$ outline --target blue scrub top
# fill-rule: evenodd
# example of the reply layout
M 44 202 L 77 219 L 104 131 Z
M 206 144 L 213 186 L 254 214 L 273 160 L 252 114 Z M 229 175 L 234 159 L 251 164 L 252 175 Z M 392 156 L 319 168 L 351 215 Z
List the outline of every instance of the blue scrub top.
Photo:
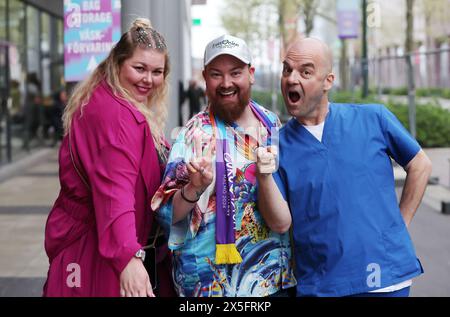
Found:
M 399 209 L 396 194 L 391 157 L 403 167 L 419 152 L 420 147 L 391 112 L 381 105 L 331 104 L 325 122 L 321 143 L 295 119 L 291 119 L 280 131 L 280 155 L 279 168 L 274 178 L 292 213 L 297 280 L 297 295 L 302 296 L 341 296 L 367 292 L 393 285 L 417 276 L 423 272 Z

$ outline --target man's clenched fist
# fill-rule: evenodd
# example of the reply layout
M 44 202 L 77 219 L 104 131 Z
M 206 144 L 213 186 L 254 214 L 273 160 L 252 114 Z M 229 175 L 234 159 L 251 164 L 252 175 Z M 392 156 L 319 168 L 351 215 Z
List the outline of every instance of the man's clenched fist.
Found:
M 277 166 L 276 162 L 277 162 L 278 149 L 277 147 L 272 145 L 273 146 L 263 147 L 259 147 L 256 149 L 257 165 L 258 172 L 261 174 L 270 174 L 276 171 Z

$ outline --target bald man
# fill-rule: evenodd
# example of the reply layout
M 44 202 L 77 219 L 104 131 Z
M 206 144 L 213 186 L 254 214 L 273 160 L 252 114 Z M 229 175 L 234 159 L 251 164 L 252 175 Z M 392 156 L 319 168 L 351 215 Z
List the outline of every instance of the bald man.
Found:
M 288 51 L 283 63 L 281 87 L 287 110 L 293 118 L 279 131 L 279 147 L 257 148 L 258 204 L 265 221 L 272 230 L 282 233 L 292 228 L 294 242 L 297 280 L 297 296 L 408 296 L 412 279 L 424 272 L 417 257 L 407 229 L 421 201 L 431 170 L 431 163 L 416 141 L 408 133 L 392 113 L 382 105 L 373 104 L 367 105 L 341 104 L 329 103 L 328 93 L 332 87 L 335 76 L 332 72 L 332 54 L 327 45 L 317 39 L 307 38 L 295 42 Z M 397 202 L 391 158 L 404 167 L 407 175 L 400 202 Z

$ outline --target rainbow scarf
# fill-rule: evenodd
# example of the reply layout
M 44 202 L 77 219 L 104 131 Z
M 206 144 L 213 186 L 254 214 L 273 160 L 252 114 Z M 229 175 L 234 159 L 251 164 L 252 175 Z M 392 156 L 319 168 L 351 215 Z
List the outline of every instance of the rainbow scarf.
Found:
M 223 121 L 219 120 L 210 112 L 210 119 L 216 144 L 216 180 L 215 184 L 216 194 L 216 251 L 215 264 L 232 264 L 241 263 L 242 259 L 235 245 L 235 210 L 233 186 L 235 175 L 233 167 L 233 160 L 228 143 L 227 126 Z M 269 141 L 271 134 L 271 129 L 275 126 L 257 104 L 252 101 L 249 104 L 254 114 L 267 130 L 269 135 Z M 235 128 L 238 126 L 234 124 L 230 128 Z

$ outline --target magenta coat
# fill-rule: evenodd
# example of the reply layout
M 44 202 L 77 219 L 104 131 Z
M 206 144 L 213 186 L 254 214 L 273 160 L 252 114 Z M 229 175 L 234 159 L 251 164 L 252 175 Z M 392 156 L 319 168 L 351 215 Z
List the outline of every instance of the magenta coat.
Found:
M 150 207 L 150 200 L 160 184 L 161 170 L 157 154 L 146 119 L 136 108 L 127 102 L 114 96 L 109 86 L 104 81 L 94 91 L 89 103 L 83 108 L 82 116 L 74 115 L 71 130 L 71 144 L 76 166 L 87 180 L 92 191 L 84 184 L 74 168 L 70 157 L 68 136 L 63 139 L 59 154 L 59 174 L 61 189 L 58 197 L 48 217 L 45 232 L 45 249 L 49 258 L 50 265 L 43 296 L 119 296 L 119 278 L 122 271 L 137 251 L 146 244 L 150 229 L 156 225 Z M 158 266 L 162 297 L 174 295 L 171 285 L 170 258 L 165 254 L 158 256 L 164 263 Z

